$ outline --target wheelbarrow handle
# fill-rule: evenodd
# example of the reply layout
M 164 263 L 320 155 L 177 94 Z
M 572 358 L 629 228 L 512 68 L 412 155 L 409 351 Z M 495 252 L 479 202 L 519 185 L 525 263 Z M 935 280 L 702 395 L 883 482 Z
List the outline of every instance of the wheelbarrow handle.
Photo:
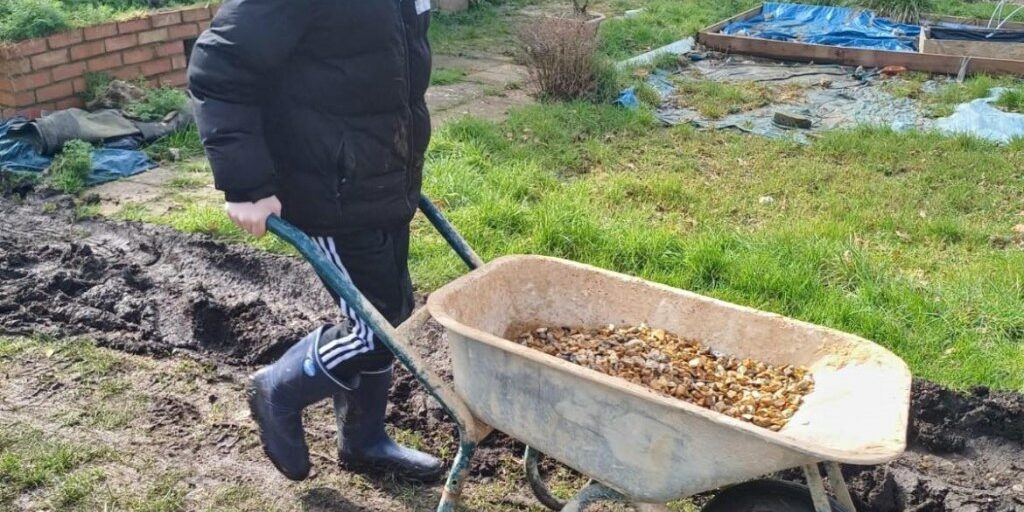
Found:
M 416 331 L 429 317 L 425 310 L 418 311 L 404 324 L 396 330 L 356 287 L 349 277 L 340 271 L 308 236 L 298 228 L 276 215 L 271 215 L 266 222 L 267 229 L 292 246 L 306 259 L 329 288 L 339 295 L 352 310 L 371 328 L 375 335 L 424 386 L 441 404 L 468 435 L 477 440 L 485 436 L 490 429 L 478 423 L 452 388 L 433 371 L 411 344 L 410 339 Z M 455 237 L 461 238 L 435 208 L 436 218 L 450 229 Z M 466 250 L 464 258 L 480 258 L 462 241 Z

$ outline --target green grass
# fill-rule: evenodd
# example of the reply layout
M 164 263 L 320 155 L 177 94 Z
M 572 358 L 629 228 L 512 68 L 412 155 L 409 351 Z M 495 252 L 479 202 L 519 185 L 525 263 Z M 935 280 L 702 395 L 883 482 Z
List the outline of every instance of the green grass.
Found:
M 643 11 L 636 15 L 628 18 L 611 18 L 601 24 L 601 47 L 603 52 L 618 60 L 625 59 L 695 34 L 704 27 L 753 7 L 759 3 L 755 0 L 725 0 L 714 2 L 695 0 L 649 0 L 612 2 L 613 10 L 617 11 L 642 7 Z
M 0 505 L 12 505 L 19 494 L 43 486 L 52 484 L 82 465 L 98 457 L 101 453 L 93 448 L 73 444 L 60 440 L 56 440 L 51 436 L 22 424 L 6 424 L 0 427 Z M 77 493 L 70 490 L 68 498 L 73 498 Z
M 436 14 L 432 16 L 429 33 L 432 50 L 437 53 L 450 54 L 458 54 L 493 51 L 509 54 L 514 50 L 514 33 L 518 10 L 525 6 L 537 4 L 540 0 L 481 0 L 477 5 L 466 11 L 448 14 Z
M 1024 252 L 993 248 L 988 239 L 1021 222 L 1020 146 L 1002 148 L 972 139 L 868 129 L 828 133 L 813 146 L 683 128 L 653 130 L 646 115 L 587 105 L 543 105 L 514 111 L 503 125 L 468 119 L 451 123 L 436 134 L 429 153 L 426 189 L 485 259 L 512 253 L 538 253 L 573 259 L 862 335 L 889 347 L 906 360 L 917 375 L 958 387 L 981 384 L 1022 391 L 1024 384 Z M 412 250 L 413 277 L 423 289 L 434 289 L 463 272 L 449 248 L 420 220 Z M 776 202 L 763 206 L 757 198 L 771 194 Z
M 439 86 L 450 85 L 462 81 L 467 74 L 465 70 L 457 68 L 439 68 L 432 71 L 430 79 L 430 84 L 433 86 Z
M 0 41 L 14 41 L 43 36 L 68 30 L 75 27 L 82 27 L 111 21 L 128 19 L 145 15 L 151 8 L 149 0 L 5 0 L 0 5 Z M 162 7 L 178 7 L 198 3 L 193 0 L 166 0 L 160 3 Z
M 1004 111 L 1018 113 L 1024 113 L 1024 86 L 1021 86 L 1005 90 L 996 102 L 996 105 Z
M 776 95 L 772 89 L 764 85 L 751 82 L 745 83 L 728 83 L 709 81 L 688 81 L 678 81 L 678 88 L 674 97 L 683 106 L 694 108 L 704 117 L 712 119 L 718 119 L 727 115 L 759 108 L 773 103 Z
M 143 205 L 129 204 L 116 213 L 115 217 L 125 220 L 139 221 L 168 226 L 187 233 L 197 233 L 210 235 L 229 242 L 250 243 L 262 249 L 279 254 L 295 254 L 294 250 L 275 236 L 269 235 L 255 239 L 234 225 L 224 212 L 222 204 L 211 204 L 185 197 L 180 198 L 181 207 L 158 215 L 147 211 Z
M 175 152 L 178 160 L 190 160 L 204 155 L 204 149 L 197 129 L 194 124 L 190 126 L 159 139 L 145 148 L 145 152 L 152 158 L 159 161 L 170 161 L 175 159 Z
M 145 97 L 142 101 L 131 104 L 125 107 L 126 113 L 143 121 L 150 122 L 160 120 L 169 113 L 179 111 L 185 104 L 188 99 L 187 95 L 181 90 L 167 86 L 156 88 L 147 88 Z
M 92 168 L 92 160 L 91 156 L 92 146 L 87 142 L 80 140 L 72 140 L 65 143 L 60 154 L 56 157 L 47 172 L 47 178 L 50 185 L 57 189 L 69 194 L 76 194 L 85 188 L 86 182 Z

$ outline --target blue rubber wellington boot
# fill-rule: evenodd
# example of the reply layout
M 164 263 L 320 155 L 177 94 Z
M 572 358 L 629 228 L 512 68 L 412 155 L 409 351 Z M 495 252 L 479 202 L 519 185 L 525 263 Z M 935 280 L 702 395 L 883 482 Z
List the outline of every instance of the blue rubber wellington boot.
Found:
M 392 380 L 391 368 L 379 373 L 361 373 L 359 386 L 355 389 L 336 394 L 334 401 L 338 432 L 339 463 L 348 470 L 363 473 L 391 473 L 406 479 L 421 482 L 434 482 L 443 475 L 443 463 L 438 459 L 425 453 L 397 444 L 386 434 L 384 422 L 389 390 Z
M 276 468 L 289 479 L 299 481 L 305 479 L 309 474 L 311 467 L 302 420 L 302 412 L 304 408 L 349 387 L 355 387 L 358 381 L 344 383 L 337 381 L 323 370 L 316 358 L 317 341 L 331 326 L 324 326 L 314 331 L 290 348 L 278 361 L 257 371 L 251 379 L 248 396 L 251 413 L 258 425 L 260 437 L 264 451 Z

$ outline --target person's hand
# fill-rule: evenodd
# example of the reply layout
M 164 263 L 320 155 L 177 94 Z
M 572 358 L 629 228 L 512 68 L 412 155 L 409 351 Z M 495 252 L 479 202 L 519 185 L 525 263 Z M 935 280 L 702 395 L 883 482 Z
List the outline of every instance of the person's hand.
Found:
M 256 237 L 262 237 L 266 231 L 266 220 L 272 214 L 280 215 L 282 206 L 276 196 L 271 196 L 254 202 L 237 203 L 229 202 L 225 203 L 226 212 L 233 223 L 245 231 Z

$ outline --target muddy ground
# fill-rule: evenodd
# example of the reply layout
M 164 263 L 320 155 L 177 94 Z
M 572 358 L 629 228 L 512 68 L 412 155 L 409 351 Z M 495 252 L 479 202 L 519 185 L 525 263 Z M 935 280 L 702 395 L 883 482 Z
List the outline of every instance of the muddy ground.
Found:
M 302 261 L 150 225 L 102 220 L 72 221 L 72 204 L 65 199 L 19 201 L 0 198 L 0 334 L 55 338 L 84 337 L 142 360 L 133 367 L 165 367 L 177 361 L 198 361 L 205 371 L 199 396 L 163 393 L 146 383 L 150 399 L 123 427 L 142 427 L 156 454 L 171 457 L 184 449 L 202 466 L 225 460 L 250 468 L 261 458 L 242 406 L 231 405 L 229 416 L 196 428 L 217 403 L 240 404 L 245 375 L 253 366 L 270 361 L 317 324 L 334 318 L 334 308 L 314 275 Z M 899 460 L 883 466 L 844 468 L 862 511 L 964 511 L 993 512 L 1024 511 L 1024 396 L 979 389 L 963 395 L 920 380 L 915 385 L 909 452 Z M 453 453 L 453 430 L 438 405 L 431 401 L 408 374 L 401 371 L 392 390 L 391 423 L 403 432 L 418 432 L 417 441 L 435 452 Z M 0 428 L 27 423 L 44 430 L 53 426 L 38 419 L 39 397 L 58 396 L 62 387 L 60 370 L 45 369 L 46 362 L 27 359 L 21 367 L 7 370 L 0 406 L 14 422 L 0 421 Z M 430 504 L 412 503 L 393 494 L 412 491 L 376 481 L 374 490 L 354 493 L 369 500 L 355 504 L 345 495 L 319 488 L 304 488 L 304 509 L 314 503 L 330 503 L 336 510 L 426 510 Z M 500 436 L 490 441 L 476 460 L 471 485 L 486 485 L 510 476 L 520 445 Z M 330 464 L 331 427 L 323 410 L 310 429 L 319 464 Z M 443 340 L 436 327 L 429 326 L 416 343 L 438 366 L 447 364 Z M 503 509 L 526 510 L 527 499 L 521 486 L 504 486 Z M 271 470 L 245 471 L 255 487 L 281 485 Z M 435 499 L 437 487 L 412 494 L 412 502 Z M 330 478 L 347 478 L 330 468 Z

